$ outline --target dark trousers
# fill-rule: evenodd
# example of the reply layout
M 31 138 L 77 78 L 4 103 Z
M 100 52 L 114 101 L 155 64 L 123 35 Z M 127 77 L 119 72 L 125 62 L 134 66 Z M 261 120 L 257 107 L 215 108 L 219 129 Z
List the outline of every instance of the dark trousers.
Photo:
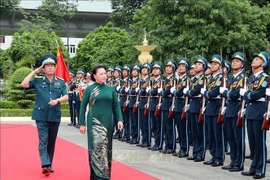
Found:
M 200 158 L 204 160 L 205 156 L 206 147 L 205 146 L 205 123 L 203 122 L 198 122 L 199 117 L 199 113 L 189 113 L 190 118 L 191 126 L 193 141 L 193 156 L 197 158 L 199 157 Z
M 209 148 L 212 159 L 213 160 L 216 162 L 218 162 L 223 163 L 225 158 L 224 139 L 223 124 L 217 123 L 218 117 L 219 116 L 209 116 L 205 115 L 205 121 L 208 121 L 208 125 L 209 143 Z
M 189 145 L 192 145 L 193 143 L 193 136 L 191 126 L 191 121 L 190 117 L 191 117 L 189 112 L 187 112 L 187 116 L 188 126 L 188 138 L 189 136 L 188 141 Z
M 163 146 L 163 135 L 161 134 L 161 130 L 162 126 L 161 117 L 158 117 L 154 115 L 155 113 L 155 111 L 150 111 L 150 116 L 152 124 L 152 131 L 154 135 L 155 142 L 154 146 L 160 148 L 164 147 Z
M 250 171 L 253 172 L 264 174 L 265 174 L 267 157 L 266 137 L 266 130 L 261 130 L 263 121 L 261 120 L 247 120 L 247 131 L 249 138 L 249 143 L 254 152 L 252 153 L 253 155 L 253 159 L 250 167 Z
M 150 114 L 146 116 L 145 114 L 144 116 L 144 109 L 139 109 L 139 121 L 141 125 L 142 135 L 142 144 L 151 144 L 151 133 L 150 128 L 151 130 L 150 117 L 149 119 L 150 115 Z
M 42 167 L 47 167 L 52 165 L 55 147 L 56 137 L 57 139 L 58 130 L 60 122 L 56 122 L 40 121 L 36 121 L 37 129 L 38 131 L 39 143 L 38 147 L 41 161 Z
M 133 108 L 129 108 L 129 116 L 131 124 L 131 141 L 133 141 L 137 143 L 140 141 L 140 131 L 138 119 L 138 113 L 133 113 Z
M 119 131 L 118 128 L 118 122 L 116 118 L 115 113 L 113 113 L 112 116 L 113 125 L 114 129 L 114 137 L 121 138 L 122 138 L 122 135 L 123 131 Z
M 76 113 L 75 104 L 76 106 L 75 101 L 73 104 L 73 101 L 68 101 L 69 103 L 69 107 L 70 115 L 71 123 L 74 125 L 76 125 Z
M 223 117 L 225 118 L 224 122 L 226 123 L 224 125 L 227 129 L 227 137 L 230 147 L 230 155 L 231 161 L 230 165 L 233 166 L 235 166 L 239 168 L 243 168 L 245 159 L 245 126 L 240 127 L 236 126 L 237 121 L 237 117 Z
M 165 150 L 171 150 L 175 151 L 176 147 L 176 139 L 175 126 L 174 119 L 172 118 L 167 117 L 169 116 L 169 111 L 167 110 L 163 110 L 162 112 L 162 116 L 164 124 L 164 128 L 165 142 Z
M 174 112 L 174 119 L 176 124 L 178 135 L 179 142 L 180 148 L 180 150 L 179 150 L 181 154 L 188 155 L 189 150 L 188 135 L 188 120 L 183 120 L 181 118 L 182 113 L 180 112 Z M 188 117 L 186 118 L 188 119 Z
M 129 116 L 129 112 L 125 112 L 123 111 L 123 107 L 121 107 L 122 117 L 123 115 L 124 127 L 124 137 L 122 137 L 128 140 L 130 140 L 131 133 L 130 135 L 130 131 L 131 132 L 130 128 L 131 130 Z

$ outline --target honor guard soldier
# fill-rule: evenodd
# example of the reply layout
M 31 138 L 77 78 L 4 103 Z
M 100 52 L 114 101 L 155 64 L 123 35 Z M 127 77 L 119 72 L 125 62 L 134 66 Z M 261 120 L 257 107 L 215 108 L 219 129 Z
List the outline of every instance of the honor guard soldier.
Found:
M 265 177 L 267 156 L 266 155 L 267 150 L 266 145 L 266 130 L 262 129 L 263 120 L 264 116 L 263 116 L 266 111 L 266 102 L 265 98 L 266 90 L 268 84 L 268 80 L 269 76 L 263 71 L 268 65 L 267 61 L 269 56 L 267 52 L 264 51 L 259 54 L 255 56 L 253 60 L 251 65 L 253 73 L 247 81 L 248 89 L 240 88 L 240 95 L 244 97 L 247 102 L 246 113 L 247 127 L 247 131 L 249 138 L 249 142 L 251 149 L 254 153 L 252 153 L 253 159 L 249 171 L 243 172 L 242 171 L 242 175 L 249 176 L 253 176 L 254 179 L 260 179 Z
M 171 92 L 175 97 L 175 101 L 173 110 L 174 114 L 174 120 L 176 124 L 178 135 L 180 148 L 178 153 L 173 153 L 173 156 L 178 156 L 179 158 L 188 157 L 189 150 L 188 137 L 188 120 L 186 119 L 182 119 L 182 111 L 184 109 L 185 103 L 186 101 L 187 103 L 187 97 L 184 97 L 183 90 L 188 85 L 189 81 L 189 79 L 186 73 L 189 70 L 190 64 L 189 60 L 185 57 L 181 57 L 180 59 L 179 57 L 177 64 L 178 64 L 178 68 L 177 72 L 179 76 L 175 86 L 171 88 Z M 183 113 L 187 113 L 185 112 L 183 112 Z
M 244 75 L 243 71 L 245 58 L 243 53 L 239 52 L 235 52 L 232 56 L 232 65 L 231 67 L 233 71 L 233 75 L 228 78 L 228 88 L 224 87 L 220 87 L 220 92 L 222 96 L 226 98 L 227 101 L 226 106 L 226 111 L 222 110 L 224 114 L 224 125 L 227 130 L 227 137 L 230 147 L 230 157 L 231 161 L 229 165 L 221 167 L 223 169 L 232 172 L 242 171 L 244 168 L 245 136 L 244 137 L 245 132 L 245 126 L 237 126 L 238 112 L 240 111 L 241 101 L 239 92 L 241 87 L 242 89 L 244 79 Z
M 77 120 L 76 126 L 74 127 L 79 128 L 78 121 L 79 123 L 79 119 L 80 107 L 81 102 L 80 95 L 81 97 L 80 91 L 82 87 L 85 82 L 84 81 L 85 71 L 82 69 L 81 69 L 77 71 L 76 78 L 76 87 L 74 89 L 76 95 L 75 100 L 76 98 L 75 105 L 75 109 Z
M 106 73 L 107 74 L 107 78 L 106 83 L 107 84 L 111 86 L 113 85 L 113 77 L 114 67 L 113 66 L 109 66 Z
M 205 121 L 208 121 L 208 127 L 209 143 L 210 153 L 212 157 L 209 161 L 204 162 L 205 165 L 210 165 L 214 167 L 223 165 L 225 158 L 224 145 L 224 141 L 223 122 L 219 122 L 218 119 L 219 112 L 221 107 L 221 99 L 219 89 L 221 85 L 222 81 L 222 76 L 221 72 L 222 66 L 222 60 L 220 55 L 216 54 L 217 55 L 213 55 L 210 61 L 212 74 L 209 80 L 209 85 L 208 83 L 207 89 L 202 88 L 201 93 L 207 100 L 206 104 L 206 108 L 204 112 L 205 117 Z
M 122 114 L 124 122 L 124 135 L 122 139 L 119 139 L 123 142 L 128 142 L 130 141 L 131 133 L 131 126 L 129 117 L 128 104 L 129 95 L 128 94 L 130 87 L 130 81 L 129 77 L 131 69 L 131 66 L 127 64 L 124 64 L 122 70 L 122 74 L 123 78 L 118 88 L 119 88 L 120 96 L 120 104 L 122 112 Z
M 170 90 L 174 85 L 175 87 L 175 82 L 174 73 L 176 69 L 176 64 L 174 60 L 170 59 L 166 61 L 165 66 L 166 79 L 164 80 L 164 84 L 163 88 L 159 88 L 158 91 L 161 95 L 162 97 L 161 114 L 161 121 L 162 125 L 161 132 L 161 141 L 163 141 L 163 135 L 165 138 L 165 147 L 162 153 L 166 154 L 170 154 L 174 153 L 176 148 L 176 144 L 175 123 L 173 117 L 169 117 L 169 111 L 172 105 L 172 95 L 170 91 Z M 159 143 L 162 144 L 162 142 Z
M 36 124 L 38 132 L 39 144 L 38 148 L 41 161 L 42 173 L 47 176 L 54 172 L 52 167 L 56 140 L 61 119 L 61 107 L 60 103 L 68 100 L 67 90 L 65 82 L 61 79 L 55 77 L 54 72 L 55 74 L 57 60 L 55 55 L 47 54 L 41 58 L 41 66 L 33 71 L 23 80 L 21 84 L 23 88 L 30 89 L 35 89 L 36 94 L 36 98 L 32 115 L 32 119 L 36 121 Z M 40 77 L 34 75 L 37 74 L 42 70 L 44 70 L 45 76 Z
M 119 90 L 120 92 L 121 81 L 122 81 L 120 77 L 121 77 L 122 71 L 122 67 L 118 65 L 114 68 L 112 75 L 113 75 L 112 80 L 112 86 L 114 86 L 118 97 L 119 102 L 120 100 L 120 94 Z M 113 114 L 113 120 L 115 132 L 113 136 L 114 139 L 121 139 L 122 137 L 123 131 L 118 130 L 117 124 L 117 120 L 115 116 Z
M 129 113 L 129 117 L 131 124 L 131 139 L 129 143 L 132 144 L 139 144 L 140 138 L 140 125 L 138 121 L 138 109 L 137 109 L 139 97 L 138 96 L 139 89 L 140 87 L 140 83 L 139 74 L 141 70 L 140 64 L 133 64 L 131 72 L 132 78 L 130 82 L 129 96 L 129 101 L 128 105 Z
M 158 93 L 158 88 L 160 88 L 163 86 L 163 82 L 162 81 L 161 76 L 163 72 L 162 64 L 159 62 L 154 62 L 152 65 L 152 74 L 154 79 L 151 84 L 152 84 L 152 86 L 147 88 L 146 91 L 150 97 L 149 110 L 152 127 L 151 131 L 153 132 L 155 141 L 153 146 L 152 147 L 148 147 L 148 151 L 149 150 L 155 151 L 162 150 L 162 146 L 163 138 L 161 135 L 161 126 L 162 128 L 160 113 L 159 109 L 161 101 L 161 97 Z
M 149 75 L 152 67 L 150 63 L 147 62 L 143 64 L 141 70 L 141 74 L 142 76 L 140 85 L 139 98 L 140 98 L 138 106 L 139 110 L 139 121 L 141 125 L 142 137 L 142 139 L 141 144 L 137 144 L 137 146 L 142 147 L 150 147 L 151 145 L 151 127 L 149 115 L 149 105 L 150 95 L 149 97 L 146 91 L 147 88 L 151 87 L 151 83 Z M 148 115 L 147 113 L 148 111 Z
M 188 157 L 187 156 L 187 160 L 193 160 L 196 162 L 200 162 L 204 160 L 205 156 L 206 147 L 205 146 L 205 125 L 204 121 L 200 121 L 199 118 L 202 105 L 202 97 L 201 92 L 200 94 L 201 89 L 205 83 L 204 78 L 204 72 L 206 71 L 207 67 L 207 60 L 203 57 L 201 56 L 197 58 L 196 59 L 194 63 L 194 70 L 196 74 L 194 78 L 192 78 L 190 84 L 190 88 L 184 88 L 183 93 L 187 95 L 189 99 L 190 104 L 189 109 L 189 113 L 188 115 L 190 116 L 189 120 L 190 120 L 193 139 L 193 151 L 192 156 Z
M 193 137 L 192 133 L 191 124 L 190 116 L 188 114 L 187 118 L 188 116 L 188 138 L 189 136 L 188 141 L 190 146 L 193 146 Z M 195 65 L 193 63 L 190 67 L 189 74 L 190 74 L 190 78 L 189 85 L 190 83 L 190 82 L 194 80 L 195 76 L 196 76 L 194 68 Z M 187 114 L 191 113 L 190 112 L 190 110 L 189 112 L 187 107 Z M 188 100 L 190 101 L 190 100 L 187 96 Z M 189 104 L 189 103 L 188 101 L 188 106 Z
M 76 87 L 76 82 L 75 73 L 72 71 L 70 71 L 71 81 L 69 82 L 68 95 L 69 108 L 70 114 L 71 123 L 68 124 L 68 126 L 76 126 L 76 116 L 75 107 L 76 99 L 76 95 L 74 91 L 74 90 Z

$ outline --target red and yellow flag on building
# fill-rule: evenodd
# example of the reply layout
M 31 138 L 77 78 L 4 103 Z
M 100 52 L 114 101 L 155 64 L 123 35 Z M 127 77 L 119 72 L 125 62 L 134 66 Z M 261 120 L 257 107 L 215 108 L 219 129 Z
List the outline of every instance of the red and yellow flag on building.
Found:
M 69 71 L 64 60 L 64 58 L 59 45 L 57 47 L 57 65 L 55 73 L 55 77 L 56 76 L 63 79 L 65 82 L 69 82 L 71 79 L 69 72 Z

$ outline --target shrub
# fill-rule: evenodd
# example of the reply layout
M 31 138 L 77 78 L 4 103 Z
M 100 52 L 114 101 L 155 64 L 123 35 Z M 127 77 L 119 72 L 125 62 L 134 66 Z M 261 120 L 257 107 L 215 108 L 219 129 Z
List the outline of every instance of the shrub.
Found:
M 20 108 L 24 108 L 24 109 L 28 108 L 33 107 L 34 102 L 31 100 L 21 100 L 17 101 L 17 103 Z
M 17 106 L 16 102 L 5 100 L 1 100 L 0 103 L 0 109 L 4 109 L 2 108 L 9 109 L 13 109 L 17 108 Z

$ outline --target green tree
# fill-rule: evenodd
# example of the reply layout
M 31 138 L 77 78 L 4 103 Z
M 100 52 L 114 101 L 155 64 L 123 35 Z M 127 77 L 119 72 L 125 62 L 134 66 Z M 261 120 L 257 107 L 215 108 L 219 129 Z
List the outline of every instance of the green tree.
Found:
M 161 33 L 153 33 L 149 35 L 148 40 L 154 44 L 158 45 L 155 57 L 164 61 L 172 56 L 175 58 L 184 55 L 193 60 L 195 56 L 202 54 L 209 59 L 213 54 L 220 53 L 220 48 L 223 48 L 223 56 L 230 58 L 232 53 L 236 51 L 242 51 L 244 45 L 248 59 L 251 59 L 252 55 L 261 51 L 267 49 L 266 27 L 270 20 L 270 15 L 269 6 L 260 8 L 255 5 L 251 5 L 248 0 L 241 1 L 227 0 L 219 0 L 199 1 L 195 0 L 183 1 L 168 0 L 164 1 L 154 0 L 149 0 L 148 3 L 136 11 L 133 18 L 134 23 L 130 25 L 135 37 L 142 37 L 142 30 L 145 26 L 148 31 L 153 30 L 160 30 Z
M 9 14 L 9 15 L 13 13 L 15 13 L 13 12 L 17 9 L 20 2 L 20 0 L 1 0 L 0 3 L 0 15 L 5 14 Z
M 142 5 L 146 3 L 148 1 L 146 0 L 113 0 L 111 1 L 112 5 L 112 9 L 115 10 L 111 13 L 110 17 L 110 21 L 117 27 L 121 27 L 128 28 L 130 23 L 131 25 L 133 21 L 132 19 L 136 9 L 140 9 Z
M 133 44 L 127 31 L 122 29 L 113 27 L 111 22 L 106 25 L 107 26 L 97 28 L 91 32 L 79 43 L 77 51 L 72 63 L 72 68 L 75 70 L 81 68 L 89 72 L 96 64 L 115 65 L 119 64 L 121 65 L 125 63 L 135 63 L 136 59 L 137 49 L 133 48 Z
M 73 1 L 67 0 L 45 0 L 41 3 L 43 4 L 37 8 L 42 11 L 42 14 L 41 15 L 49 20 L 54 23 L 54 27 L 53 27 L 56 31 L 56 29 L 65 30 L 67 39 L 67 46 L 69 49 L 69 38 L 70 36 L 69 31 L 70 19 L 74 16 L 77 11 L 77 7 L 78 5 L 76 2 L 79 0 L 71 0 Z

